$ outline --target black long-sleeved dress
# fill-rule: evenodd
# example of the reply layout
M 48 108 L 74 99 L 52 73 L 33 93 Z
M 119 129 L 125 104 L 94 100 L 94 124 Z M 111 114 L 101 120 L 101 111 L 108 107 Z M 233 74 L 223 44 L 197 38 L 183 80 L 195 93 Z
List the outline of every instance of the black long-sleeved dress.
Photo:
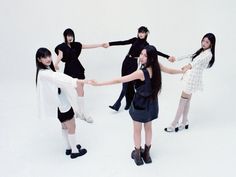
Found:
M 121 72 L 122 76 L 128 75 L 132 73 L 137 70 L 138 65 L 137 60 L 142 50 L 149 44 L 146 40 L 147 39 L 142 39 L 135 37 L 128 40 L 123 41 L 109 42 L 109 45 L 112 46 L 121 45 L 125 45 L 132 44 L 130 49 L 124 60 L 122 64 L 122 68 Z M 134 89 L 134 82 L 123 83 L 123 87 L 119 97 L 115 104 L 114 103 L 113 107 L 116 107 L 116 105 L 120 105 L 120 102 L 125 94 L 127 106 L 127 109 L 131 103 L 132 100 L 135 92 Z M 161 57 L 169 58 L 169 56 L 158 51 L 157 54 L 158 55 L 163 56 Z
M 70 47 L 65 43 L 59 44 L 55 49 L 56 54 L 58 55 L 59 51 L 59 50 L 63 52 L 63 57 L 61 60 L 62 62 L 66 62 L 65 63 L 64 73 L 74 78 L 83 79 L 85 79 L 84 71 L 86 70 L 84 68 L 78 59 L 79 56 L 81 52 L 82 48 L 82 44 L 78 42 L 72 42 L 70 45 L 72 46 Z

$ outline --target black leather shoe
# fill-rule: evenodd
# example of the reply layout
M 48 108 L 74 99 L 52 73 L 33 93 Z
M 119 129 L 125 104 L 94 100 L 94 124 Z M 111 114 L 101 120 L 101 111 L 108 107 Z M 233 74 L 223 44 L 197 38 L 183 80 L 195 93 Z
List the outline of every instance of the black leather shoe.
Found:
M 71 149 L 66 149 L 66 153 L 65 151 L 66 155 L 70 155 L 72 151 Z M 79 144 L 76 146 L 79 151 L 81 149 L 81 145 Z
M 109 106 L 109 108 L 114 109 L 112 110 L 118 111 L 121 105 L 121 103 L 116 103 L 112 106 Z
M 70 155 L 71 159 L 77 158 L 77 157 L 85 155 L 87 152 L 87 150 L 85 149 L 80 149 L 78 153 L 71 153 Z

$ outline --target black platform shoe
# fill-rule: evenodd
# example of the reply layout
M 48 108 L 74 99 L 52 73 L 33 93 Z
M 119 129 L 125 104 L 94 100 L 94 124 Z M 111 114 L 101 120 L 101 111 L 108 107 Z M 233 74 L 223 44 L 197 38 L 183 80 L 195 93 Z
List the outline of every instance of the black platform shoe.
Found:
M 114 109 L 112 110 L 118 111 L 121 105 L 121 103 L 116 103 L 112 106 L 109 106 L 109 108 Z
M 163 129 L 167 132 L 178 132 L 179 130 L 179 128 L 177 127 L 170 126 Z
M 80 149 L 78 153 L 71 153 L 70 155 L 71 159 L 77 158 L 77 157 L 85 155 L 87 152 L 87 150 L 85 149 Z
M 66 153 L 65 151 L 66 155 L 70 155 L 72 151 L 71 149 L 66 149 Z M 79 151 L 81 149 L 81 145 L 79 144 L 76 146 Z
M 136 164 L 137 165 L 139 165 L 137 166 L 143 165 L 143 161 L 141 157 L 141 148 L 137 149 L 136 147 L 135 150 L 133 150 L 131 154 L 131 158 L 134 159 L 134 160 Z
M 144 149 L 141 149 L 141 156 L 143 159 L 145 163 L 152 163 L 152 160 L 150 156 L 150 150 L 151 146 L 152 145 L 148 146 L 146 144 Z
M 189 127 L 189 123 L 187 121 L 186 124 L 182 124 L 182 122 L 178 127 L 179 130 L 188 129 Z

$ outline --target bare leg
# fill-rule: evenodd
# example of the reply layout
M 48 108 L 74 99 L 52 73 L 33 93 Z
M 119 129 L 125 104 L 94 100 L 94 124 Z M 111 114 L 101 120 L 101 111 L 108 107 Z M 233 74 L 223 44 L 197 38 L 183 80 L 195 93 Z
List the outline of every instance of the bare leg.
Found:
M 83 97 L 84 95 L 84 84 L 82 83 L 80 84 L 79 84 L 77 88 L 76 88 L 78 96 Z
M 151 163 L 152 161 L 150 154 L 151 143 L 152 139 L 152 122 L 150 121 L 151 122 L 144 123 L 145 133 L 145 144 L 144 151 L 143 149 L 141 155 L 145 163 Z
M 139 149 L 141 146 L 141 137 L 142 123 L 135 121 L 133 121 L 133 131 L 134 135 L 133 133 L 134 140 L 134 144 L 137 149 Z
M 152 122 L 150 121 L 151 122 L 144 123 L 145 135 L 145 143 L 148 147 L 149 146 L 151 145 L 152 137 Z
M 68 132 L 68 134 L 74 134 L 75 132 L 76 126 L 75 122 L 75 118 L 71 118 L 73 119 L 64 122 L 63 125 L 64 123 L 67 128 Z

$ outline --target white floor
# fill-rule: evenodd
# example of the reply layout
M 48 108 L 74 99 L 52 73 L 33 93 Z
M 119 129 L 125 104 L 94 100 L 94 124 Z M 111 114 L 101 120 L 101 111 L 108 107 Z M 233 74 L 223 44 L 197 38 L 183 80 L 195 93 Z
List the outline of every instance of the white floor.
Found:
M 78 141 L 83 147 L 87 148 L 88 152 L 85 156 L 72 160 L 68 156 L 64 155 L 64 150 L 59 123 L 57 119 L 51 120 L 39 120 L 36 115 L 35 94 L 35 87 L 34 82 L 13 81 L 14 82 L 4 81 L 0 94 L 1 98 L 0 107 L 1 105 L 0 152 L 1 176 L 6 177 L 49 177 L 53 176 L 60 177 L 68 176 L 72 177 L 76 176 L 85 177 L 114 177 L 147 176 L 152 177 L 157 176 L 166 177 L 175 176 L 208 177 L 212 176 L 216 177 L 229 176 L 233 175 L 236 161 L 235 148 L 236 148 L 235 135 L 235 111 L 227 108 L 228 93 L 226 98 L 216 88 L 215 93 L 220 93 L 215 97 L 210 91 L 210 87 L 207 87 L 203 93 L 196 94 L 193 98 L 189 117 L 190 121 L 190 130 L 170 134 L 163 131 L 163 128 L 170 123 L 176 111 L 180 89 L 178 83 L 176 88 L 170 87 L 163 82 L 163 89 L 159 99 L 160 103 L 160 114 L 158 119 L 153 122 L 153 142 L 151 152 L 153 163 L 139 167 L 136 166 L 130 156 L 131 151 L 133 150 L 132 129 L 132 122 L 127 111 L 123 109 L 124 103 L 118 113 L 112 112 L 108 107 L 117 97 L 120 87 L 119 85 L 107 87 L 94 88 L 90 86 L 86 86 L 87 102 L 87 107 L 93 116 L 95 121 L 92 125 L 77 119 L 77 129 Z M 164 76 L 165 81 L 172 78 Z
M 121 0 L 117 1 L 101 0 L 96 2 L 91 0 L 84 1 L 80 0 L 72 1 L 40 0 L 36 1 L 24 0 L 12 0 L 10 1 L 1 1 L 0 12 L 1 29 L 0 60 L 0 177 L 147 177 L 230 177 L 235 176 L 236 153 L 236 115 L 235 104 L 236 96 L 235 43 L 236 39 L 235 30 L 235 0 L 224 1 L 220 0 L 177 1 L 165 0 L 133 1 Z M 89 44 L 128 39 L 136 36 L 137 28 L 142 25 L 148 26 L 150 33 L 147 41 L 156 46 L 160 51 L 177 57 L 194 52 L 199 49 L 202 36 L 209 32 L 213 32 L 217 37 L 216 52 L 216 62 L 212 68 L 204 74 L 205 91 L 193 95 L 189 116 L 190 124 L 190 130 L 169 134 L 162 130 L 172 121 L 176 111 L 181 91 L 180 76 L 171 76 L 163 74 L 163 88 L 159 98 L 160 108 L 159 118 L 153 122 L 153 141 L 151 150 L 152 164 L 137 167 L 129 155 L 134 148 L 132 134 L 132 122 L 128 112 L 124 110 L 124 101 L 120 111 L 116 113 L 109 110 L 108 105 L 113 104 L 120 91 L 120 85 L 95 88 L 86 85 L 85 91 L 87 98 L 87 107 L 96 122 L 91 125 L 77 119 L 77 128 L 78 142 L 89 151 L 85 156 L 72 160 L 64 154 L 64 148 L 60 128 L 60 124 L 57 118 L 50 120 L 38 120 L 36 112 L 35 83 L 35 52 L 40 46 L 49 48 L 52 52 L 55 60 L 54 47 L 63 41 L 62 32 L 69 27 L 75 31 L 76 40 L 84 44 Z M 86 69 L 86 78 L 109 79 L 119 76 L 122 61 L 131 46 L 123 46 L 104 49 L 83 50 L 80 56 L 80 60 Z M 173 67 L 182 66 L 182 64 L 171 64 L 160 59 L 163 63 Z

